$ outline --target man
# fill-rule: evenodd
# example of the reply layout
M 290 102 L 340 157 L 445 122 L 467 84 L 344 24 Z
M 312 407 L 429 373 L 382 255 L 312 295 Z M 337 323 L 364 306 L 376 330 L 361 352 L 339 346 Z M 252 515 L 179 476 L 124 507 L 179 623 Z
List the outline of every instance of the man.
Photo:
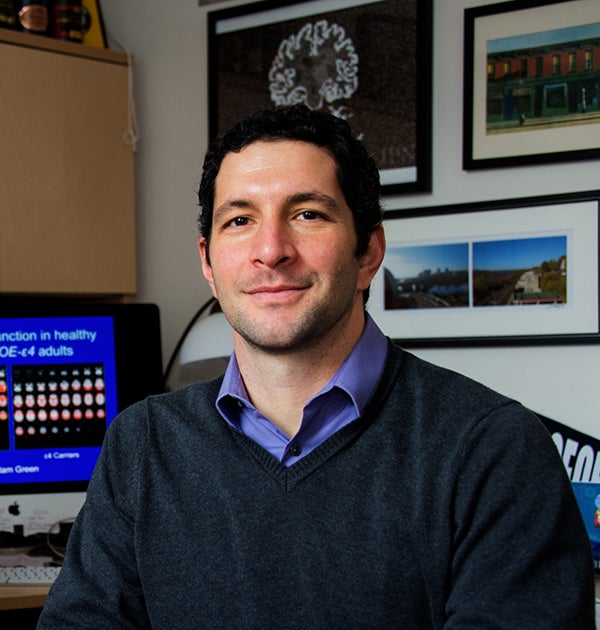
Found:
M 72 531 L 65 566 L 49 596 L 39 627 L 268 628 L 581 628 L 594 628 L 592 563 L 589 544 L 564 469 L 547 431 L 520 405 L 464 377 L 423 362 L 389 342 L 365 312 L 365 298 L 385 250 L 376 166 L 342 120 L 298 106 L 256 113 L 225 132 L 207 154 L 200 190 L 202 270 L 234 330 L 234 352 L 224 378 L 153 398 L 130 408 L 112 423 L 83 508 Z

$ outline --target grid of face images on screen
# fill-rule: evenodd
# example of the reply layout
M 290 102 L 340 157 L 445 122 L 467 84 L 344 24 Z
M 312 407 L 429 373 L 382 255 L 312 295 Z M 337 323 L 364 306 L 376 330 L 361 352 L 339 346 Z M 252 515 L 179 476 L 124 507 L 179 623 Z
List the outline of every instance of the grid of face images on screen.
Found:
M 106 430 L 106 403 L 104 367 L 101 363 L 85 364 L 0 366 L 0 450 L 11 449 L 11 429 L 15 449 L 58 447 L 100 446 Z M 12 410 L 12 426 L 10 420 Z

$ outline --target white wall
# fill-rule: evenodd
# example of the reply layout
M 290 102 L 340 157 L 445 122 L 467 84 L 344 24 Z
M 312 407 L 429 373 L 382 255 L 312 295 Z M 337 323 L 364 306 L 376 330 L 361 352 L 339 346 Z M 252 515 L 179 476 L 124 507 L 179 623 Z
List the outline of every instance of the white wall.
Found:
M 196 188 L 207 137 L 206 60 L 206 10 L 212 7 L 199 7 L 196 0 L 167 3 L 161 0 L 100 0 L 105 22 L 113 48 L 115 40 L 135 56 L 134 85 L 140 137 L 137 159 L 137 185 L 139 236 L 139 300 L 158 302 L 161 309 L 166 360 L 183 326 L 209 293 L 201 274 L 195 247 Z M 493 3 L 485 0 L 434 0 L 433 193 L 399 197 L 385 201 L 388 208 L 406 208 L 600 189 L 600 162 L 595 161 L 472 172 L 462 171 L 462 82 L 463 8 Z M 600 438 L 599 410 L 600 346 L 517 347 L 462 349 L 431 349 L 415 352 L 419 355 L 467 374 L 517 398 L 538 412 Z M 233 3 L 210 3 L 222 7 Z
M 196 247 L 197 189 L 207 137 L 205 10 L 198 7 L 196 0 L 179 0 L 175 3 L 153 0 L 102 0 L 101 7 L 110 47 L 122 48 L 133 55 L 133 89 L 136 107 L 139 141 L 136 156 L 136 185 L 138 232 L 138 300 L 158 303 L 161 311 L 164 362 L 166 362 L 181 331 L 198 308 L 211 295 L 202 276 Z

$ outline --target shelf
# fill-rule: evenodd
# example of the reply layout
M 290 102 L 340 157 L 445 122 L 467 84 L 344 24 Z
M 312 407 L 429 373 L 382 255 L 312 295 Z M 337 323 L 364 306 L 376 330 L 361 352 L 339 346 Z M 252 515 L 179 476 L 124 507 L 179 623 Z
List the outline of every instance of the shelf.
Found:
M 10 43 L 11 44 L 40 50 L 44 50 L 52 52 L 124 65 L 128 65 L 128 57 L 126 53 L 119 51 L 87 46 L 83 44 L 59 40 L 40 35 L 19 32 L 6 29 L 0 29 L 0 42 Z

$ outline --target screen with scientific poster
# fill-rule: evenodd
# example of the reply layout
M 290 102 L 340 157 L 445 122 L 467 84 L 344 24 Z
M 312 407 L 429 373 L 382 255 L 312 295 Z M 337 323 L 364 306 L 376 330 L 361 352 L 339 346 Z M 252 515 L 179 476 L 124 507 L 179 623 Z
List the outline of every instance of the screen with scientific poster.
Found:
M 148 304 L 47 305 L 43 303 L 12 308 L 0 307 L 0 494 L 85 489 L 98 457 L 107 428 L 119 411 L 136 401 L 162 390 L 162 368 L 159 316 L 157 306 Z

